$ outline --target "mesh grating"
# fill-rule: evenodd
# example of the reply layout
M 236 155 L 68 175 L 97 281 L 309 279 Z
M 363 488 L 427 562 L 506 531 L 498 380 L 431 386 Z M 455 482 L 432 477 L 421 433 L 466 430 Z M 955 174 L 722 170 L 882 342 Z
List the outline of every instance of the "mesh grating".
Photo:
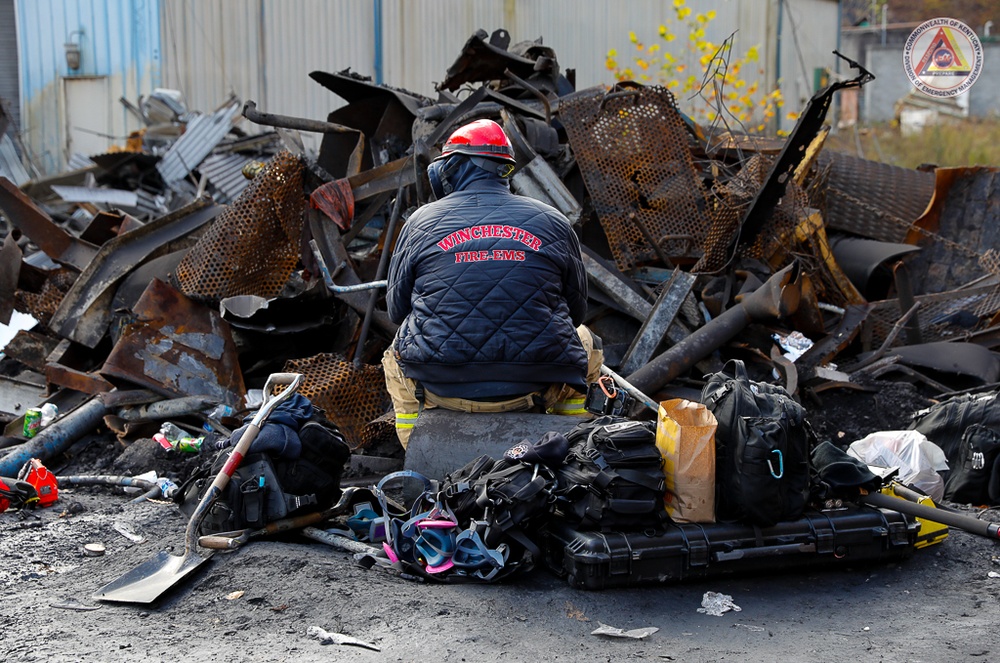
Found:
M 328 418 L 336 423 L 354 449 L 363 448 L 372 442 L 375 435 L 380 435 L 380 429 L 369 424 L 384 415 L 391 405 L 381 365 L 360 364 L 356 366 L 339 355 L 328 353 L 323 353 L 307 358 L 287 361 L 283 370 L 303 374 L 303 382 L 299 389 L 300 393 L 326 412 Z
M 934 192 L 935 176 L 932 172 L 924 172 L 868 160 L 825 149 L 818 158 L 817 171 L 826 173 L 826 187 L 824 200 L 812 203 L 824 212 L 824 217 L 829 228 L 853 233 L 862 237 L 889 242 L 903 242 L 911 224 L 923 214 Z
M 606 94 L 600 89 L 591 89 L 561 98 L 559 113 L 618 268 L 623 272 L 659 257 L 642 228 L 670 259 L 681 258 L 693 250 L 699 250 L 708 228 L 706 191 L 697 175 L 688 145 L 687 134 L 672 94 L 661 86 Z
M 302 162 L 286 150 L 275 156 L 254 179 L 234 203 L 220 215 L 178 265 L 175 276 L 180 290 L 194 299 L 217 302 L 226 297 L 241 295 L 254 295 L 270 298 L 279 294 L 298 262 L 304 204 Z
M 691 271 L 698 272 L 716 272 L 724 268 L 730 259 L 729 250 L 740 229 L 740 222 L 766 179 L 771 166 L 770 158 L 757 154 L 749 158 L 734 178 L 718 189 L 718 198 L 712 212 L 713 222 L 704 242 L 704 254 Z M 741 257 L 766 259 L 785 248 L 783 238 L 790 237 L 801 220 L 805 218 L 808 199 L 804 191 L 793 182 L 789 182 L 784 195 L 753 242 L 742 249 Z
M 979 319 L 995 314 L 1000 308 L 1000 286 L 985 287 L 914 297 L 914 301 L 921 305 L 917 312 L 923 342 L 947 341 L 963 337 L 973 330 L 963 324 L 970 314 Z M 873 349 L 881 346 L 902 314 L 898 300 L 876 301 L 865 323 L 870 326 Z M 898 334 L 892 346 L 906 345 L 905 334 Z
M 38 293 L 21 290 L 16 290 L 14 294 L 14 303 L 17 310 L 32 315 L 41 325 L 46 326 L 77 278 L 76 272 L 66 268 L 59 268 L 51 273 L 46 279 Z

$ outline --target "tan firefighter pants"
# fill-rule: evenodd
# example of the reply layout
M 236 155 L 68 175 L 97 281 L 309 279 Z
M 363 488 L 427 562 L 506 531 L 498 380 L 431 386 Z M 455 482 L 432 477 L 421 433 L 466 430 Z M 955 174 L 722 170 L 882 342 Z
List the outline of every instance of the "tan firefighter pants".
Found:
M 408 444 L 409 437 L 422 409 L 440 407 L 444 409 L 474 413 L 495 413 L 531 410 L 540 404 L 544 411 L 551 414 L 589 416 L 584 407 L 585 395 L 563 384 L 553 384 L 544 391 L 504 401 L 494 402 L 442 397 L 425 390 L 423 405 L 418 399 L 416 381 L 406 377 L 396 359 L 394 349 L 391 345 L 385 352 L 382 361 L 385 374 L 387 390 L 393 401 L 397 434 L 405 450 Z M 581 325 L 576 329 L 588 357 L 587 384 L 598 381 L 603 360 L 603 349 L 595 347 L 594 336 L 586 326 Z

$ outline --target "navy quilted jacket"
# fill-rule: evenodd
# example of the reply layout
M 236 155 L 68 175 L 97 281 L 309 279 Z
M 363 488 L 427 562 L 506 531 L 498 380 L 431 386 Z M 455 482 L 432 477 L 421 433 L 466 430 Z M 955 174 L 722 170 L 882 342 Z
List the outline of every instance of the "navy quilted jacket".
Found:
M 486 383 L 492 386 L 451 394 L 432 389 L 442 395 L 496 396 L 516 393 L 502 384 L 568 383 L 585 391 L 587 358 L 574 328 L 584 320 L 587 306 L 587 283 L 578 239 L 564 215 L 544 203 L 511 193 L 506 181 L 466 161 L 451 179 L 456 191 L 439 200 L 420 207 L 405 223 L 390 262 L 387 297 L 388 316 L 400 325 L 394 345 L 405 374 L 428 385 Z

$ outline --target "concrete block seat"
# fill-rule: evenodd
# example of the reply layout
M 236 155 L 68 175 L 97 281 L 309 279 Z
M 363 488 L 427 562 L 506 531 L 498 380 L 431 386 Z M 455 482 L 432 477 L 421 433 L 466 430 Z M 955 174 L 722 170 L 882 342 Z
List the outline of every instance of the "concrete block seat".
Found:
M 459 468 L 484 453 L 498 459 L 510 447 L 526 439 L 533 442 L 549 431 L 567 432 L 586 419 L 581 417 L 518 412 L 504 413 L 465 413 L 436 408 L 422 412 L 412 431 L 405 457 L 404 468 L 418 472 L 429 478 L 442 479 L 448 473 Z

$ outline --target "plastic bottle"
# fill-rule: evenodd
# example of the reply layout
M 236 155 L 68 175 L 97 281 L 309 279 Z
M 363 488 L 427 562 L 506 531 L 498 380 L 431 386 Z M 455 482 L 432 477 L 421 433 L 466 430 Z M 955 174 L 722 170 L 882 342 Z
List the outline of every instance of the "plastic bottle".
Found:
M 188 436 L 188 434 L 177 426 L 171 422 L 165 422 L 160 429 L 160 433 L 173 443 L 174 443 L 183 436 Z
M 43 428 L 52 423 L 58 415 L 58 407 L 53 403 L 46 403 L 41 406 L 41 416 L 40 423 Z
M 181 429 L 171 422 L 165 422 L 161 427 L 160 434 L 170 442 L 173 449 L 177 451 L 192 453 L 197 453 L 200 451 L 204 436 L 195 436 Z

